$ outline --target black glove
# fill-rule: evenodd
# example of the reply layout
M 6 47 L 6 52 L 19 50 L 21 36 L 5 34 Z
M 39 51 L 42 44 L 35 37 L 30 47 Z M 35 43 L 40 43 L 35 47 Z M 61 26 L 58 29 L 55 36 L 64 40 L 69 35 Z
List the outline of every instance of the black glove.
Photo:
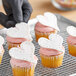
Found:
M 7 15 L 6 15 L 2 13 L 0 13 L 0 24 L 1 24 L 5 27 L 7 28 L 14 27 L 16 23 L 22 22 L 26 22 L 27 23 L 30 17 L 32 12 L 32 8 L 28 1 L 29 0 L 2 0 L 5 11 Z

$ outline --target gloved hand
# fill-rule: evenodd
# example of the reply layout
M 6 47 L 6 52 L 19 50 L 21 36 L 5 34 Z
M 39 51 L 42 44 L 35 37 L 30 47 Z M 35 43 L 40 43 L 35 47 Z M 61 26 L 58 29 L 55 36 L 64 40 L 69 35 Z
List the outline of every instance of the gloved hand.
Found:
M 26 22 L 27 23 L 30 17 L 32 12 L 32 8 L 28 1 L 29 0 L 2 0 L 5 11 L 7 15 L 3 14 L 4 13 L 0 12 L 0 24 L 1 24 L 5 27 L 7 28 L 14 27 L 16 23 L 22 22 Z

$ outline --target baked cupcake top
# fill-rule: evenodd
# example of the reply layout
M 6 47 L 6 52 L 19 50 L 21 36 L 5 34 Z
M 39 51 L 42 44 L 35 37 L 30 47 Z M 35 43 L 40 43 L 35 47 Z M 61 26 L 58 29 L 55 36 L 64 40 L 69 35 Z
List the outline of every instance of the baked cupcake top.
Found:
M 35 63 L 36 64 L 38 59 L 37 58 L 34 54 L 35 48 L 33 44 L 33 43 L 26 41 L 22 43 L 21 43 L 20 47 L 15 47 L 11 49 L 10 49 L 9 53 L 11 57 L 18 60 L 27 61 L 33 63 Z
M 71 44 L 72 44 L 76 45 L 76 27 L 72 26 L 68 26 L 67 29 L 68 34 L 70 35 L 67 39 L 67 41 Z
M 1 35 L 0 38 L 0 54 L 1 54 L 3 50 L 3 46 L 2 46 L 4 42 L 4 39 Z
M 14 38 L 16 42 L 17 39 L 21 40 L 19 39 L 23 39 L 24 42 L 24 39 L 29 40 L 31 41 L 32 39 L 30 32 L 30 30 L 29 25 L 23 22 L 19 23 L 18 23 L 14 26 L 16 27 L 9 28 L 7 32 L 7 40 L 8 40 L 13 41 L 13 37 Z M 12 40 L 11 40 L 11 39 L 12 39 Z
M 51 34 L 50 36 L 49 34 L 49 39 L 43 38 L 43 37 L 38 40 L 39 45 L 41 46 L 40 52 L 42 52 L 46 54 L 49 55 L 57 55 L 65 52 L 64 48 L 62 44 L 63 43 L 63 39 L 60 35 L 56 34 Z M 41 50 L 41 49 L 45 49 L 46 50 Z M 43 51 L 44 51 L 45 52 L 43 52 Z

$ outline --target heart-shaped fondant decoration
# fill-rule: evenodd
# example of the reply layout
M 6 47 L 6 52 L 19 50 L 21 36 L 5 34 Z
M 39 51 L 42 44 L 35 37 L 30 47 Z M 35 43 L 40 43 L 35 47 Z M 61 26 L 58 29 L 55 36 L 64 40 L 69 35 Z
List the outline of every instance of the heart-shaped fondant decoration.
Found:
M 68 26 L 67 29 L 68 34 L 72 36 L 76 37 L 76 27 L 72 26 Z
M 16 25 L 13 29 L 13 27 L 8 29 L 7 34 L 8 36 L 16 38 L 25 38 L 31 40 L 32 40 L 32 38 L 30 34 L 30 30 L 29 25 L 25 24 L 27 23 L 22 22 L 17 24 Z
M 49 39 L 43 38 L 43 37 L 38 40 L 39 45 L 44 48 L 48 48 L 53 49 L 60 51 L 62 51 L 63 53 L 64 49 L 62 47 L 63 39 L 60 35 L 56 34 L 51 34 L 50 36 L 49 34 Z
M 32 18 L 34 19 L 30 19 L 28 22 L 28 25 L 32 26 L 36 26 L 34 25 L 39 21 L 35 18 Z
M 23 60 L 35 63 L 37 63 L 37 60 L 34 59 L 34 54 L 35 48 L 33 44 L 33 43 L 27 41 L 23 42 L 20 46 L 21 47 L 15 47 L 11 49 L 10 49 L 9 53 L 11 57 L 16 59 Z
M 0 48 L 2 46 L 4 42 L 4 39 L 1 35 L 0 37 Z
M 40 15 L 37 16 L 38 21 L 45 26 L 48 26 L 53 28 L 59 31 L 60 31 L 57 24 L 57 20 L 56 16 L 52 13 L 47 12 L 43 14 L 45 15 L 44 16 Z

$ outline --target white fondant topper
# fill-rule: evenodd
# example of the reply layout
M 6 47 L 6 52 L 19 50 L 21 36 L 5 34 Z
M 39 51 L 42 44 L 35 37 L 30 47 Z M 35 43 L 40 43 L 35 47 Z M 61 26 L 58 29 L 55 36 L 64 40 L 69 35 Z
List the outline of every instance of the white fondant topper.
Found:
M 3 46 L 2 46 L 4 43 L 4 39 L 1 35 L 0 38 L 0 54 L 1 54 L 3 50 Z
M 35 25 L 38 21 L 36 18 L 32 18 L 34 19 L 30 19 L 28 22 L 28 25 L 33 26 L 31 25 Z
M 76 27 L 72 26 L 68 26 L 67 29 L 68 34 L 72 36 L 76 37 Z
M 47 12 L 43 14 L 45 15 L 44 16 L 40 15 L 37 16 L 38 21 L 44 25 L 44 26 L 48 26 L 53 28 L 59 31 L 60 31 L 57 24 L 57 18 L 56 17 L 53 13 Z
M 30 29 L 28 25 L 26 23 L 22 22 L 17 24 L 16 25 L 13 29 L 13 27 L 8 29 L 7 34 L 8 36 L 16 38 L 25 38 L 31 40 L 32 40 L 31 34 L 30 33 Z
M 35 48 L 33 44 L 33 43 L 27 41 L 23 42 L 20 46 L 21 47 L 16 48 L 18 47 L 15 47 L 11 49 L 10 49 L 9 53 L 11 57 L 16 59 L 23 60 L 35 63 L 37 63 L 37 61 L 34 57 L 34 54 Z
M 39 22 L 45 26 L 48 26 L 53 28 L 59 31 L 60 31 L 60 30 L 57 24 L 57 18 L 56 17 L 53 13 L 47 12 L 43 14 L 45 15 L 43 16 L 44 15 L 39 15 L 35 18 L 28 21 L 28 25 L 33 26 L 31 25 L 35 25 L 38 21 Z
M 46 48 L 55 49 L 59 51 L 64 52 L 64 49 L 61 47 L 63 47 L 62 42 L 63 44 L 63 39 L 60 35 L 56 34 L 51 34 L 49 37 L 49 39 L 43 38 L 43 37 L 38 40 L 39 45 L 44 48 Z
M 2 46 L 4 42 L 4 39 L 1 35 L 0 37 L 0 48 Z

